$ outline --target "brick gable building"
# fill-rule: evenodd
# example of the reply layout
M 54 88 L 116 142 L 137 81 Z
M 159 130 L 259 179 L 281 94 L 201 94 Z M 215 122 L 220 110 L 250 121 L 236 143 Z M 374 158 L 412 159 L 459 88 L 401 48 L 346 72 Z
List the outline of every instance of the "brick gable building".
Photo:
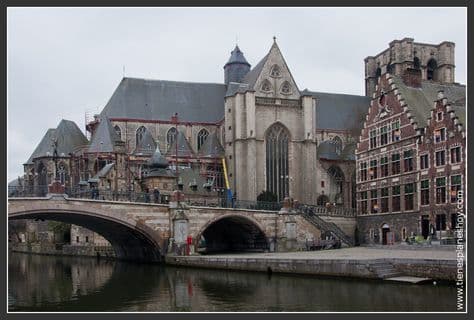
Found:
M 465 134 L 463 125 L 465 124 L 465 86 L 453 82 L 454 78 L 445 74 L 454 68 L 453 52 L 450 61 L 444 61 L 443 65 L 451 68 L 442 67 L 431 70 L 429 64 L 434 62 L 434 54 L 426 56 L 424 61 L 417 59 L 404 63 L 402 67 L 387 69 L 393 73 L 386 72 L 379 75 L 372 95 L 372 99 L 356 150 L 358 227 L 361 241 L 368 243 L 384 243 L 404 241 L 407 236 L 416 234 L 439 239 L 449 235 L 454 226 L 456 217 L 458 192 L 463 189 L 465 173 Z M 440 46 L 427 45 L 423 47 L 412 46 L 424 52 Z M 449 43 L 449 49 L 454 51 L 454 44 Z M 411 56 L 404 50 L 406 57 Z

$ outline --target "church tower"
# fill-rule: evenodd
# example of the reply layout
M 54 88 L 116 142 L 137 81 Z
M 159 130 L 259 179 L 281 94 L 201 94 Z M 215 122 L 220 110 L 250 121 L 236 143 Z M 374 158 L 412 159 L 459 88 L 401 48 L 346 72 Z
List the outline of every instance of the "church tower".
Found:
M 228 61 L 224 67 L 224 77 L 225 77 L 224 81 L 227 86 L 231 82 L 236 82 L 241 83 L 244 77 L 250 70 L 251 65 L 248 63 L 237 44 L 232 52 L 230 57 Z
M 437 45 L 433 44 L 417 43 L 411 38 L 405 38 L 401 40 L 395 40 L 390 43 L 388 48 L 377 55 L 365 58 L 365 68 L 366 96 L 371 97 L 375 91 L 375 86 L 379 77 L 383 74 L 388 73 L 397 76 L 402 77 L 407 69 L 413 69 L 417 71 L 421 74 L 421 80 L 431 81 L 439 83 L 450 84 L 454 83 L 455 65 L 454 61 L 455 53 L 455 44 L 451 42 L 445 41 Z

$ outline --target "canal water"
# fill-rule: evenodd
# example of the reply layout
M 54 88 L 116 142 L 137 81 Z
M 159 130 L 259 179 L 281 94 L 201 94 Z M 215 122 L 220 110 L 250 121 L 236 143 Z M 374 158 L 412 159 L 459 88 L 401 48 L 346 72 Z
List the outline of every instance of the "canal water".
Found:
M 140 311 L 153 312 L 162 311 L 185 312 L 191 311 L 202 312 L 226 312 L 325 311 L 455 311 L 456 289 L 454 285 L 440 284 L 411 285 L 370 280 L 362 280 L 274 274 L 182 268 L 168 266 L 101 260 L 93 258 L 62 257 L 9 253 L 8 296 L 9 311 L 104 311 L 131 312 Z

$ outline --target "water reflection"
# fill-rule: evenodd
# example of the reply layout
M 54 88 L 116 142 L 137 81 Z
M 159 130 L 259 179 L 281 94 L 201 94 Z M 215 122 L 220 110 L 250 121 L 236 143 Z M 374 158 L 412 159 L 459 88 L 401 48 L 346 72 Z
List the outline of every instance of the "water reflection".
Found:
M 9 257 L 9 310 L 34 311 L 414 311 L 455 311 L 455 286 L 411 285 L 374 281 L 367 281 L 340 279 L 331 279 L 303 276 L 291 276 L 274 274 L 270 277 L 263 273 L 239 272 L 230 272 L 214 270 L 178 268 L 82 258 L 39 256 L 16 253 L 11 253 Z

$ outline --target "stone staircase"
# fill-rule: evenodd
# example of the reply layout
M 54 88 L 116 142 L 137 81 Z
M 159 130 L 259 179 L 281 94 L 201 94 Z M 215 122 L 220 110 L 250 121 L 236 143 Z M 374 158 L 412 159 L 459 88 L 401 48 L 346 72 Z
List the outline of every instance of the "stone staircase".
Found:
M 323 232 L 330 232 L 336 236 L 342 242 L 349 246 L 354 246 L 354 239 L 346 234 L 335 224 L 324 220 L 320 216 L 316 215 L 303 211 L 302 215 L 306 220 L 314 225 Z
M 398 277 L 403 276 L 403 274 L 399 272 L 395 269 L 391 263 L 382 261 L 377 261 L 379 262 L 374 262 L 370 263 L 369 267 L 369 271 L 370 270 L 376 274 L 378 278 L 383 279 Z

